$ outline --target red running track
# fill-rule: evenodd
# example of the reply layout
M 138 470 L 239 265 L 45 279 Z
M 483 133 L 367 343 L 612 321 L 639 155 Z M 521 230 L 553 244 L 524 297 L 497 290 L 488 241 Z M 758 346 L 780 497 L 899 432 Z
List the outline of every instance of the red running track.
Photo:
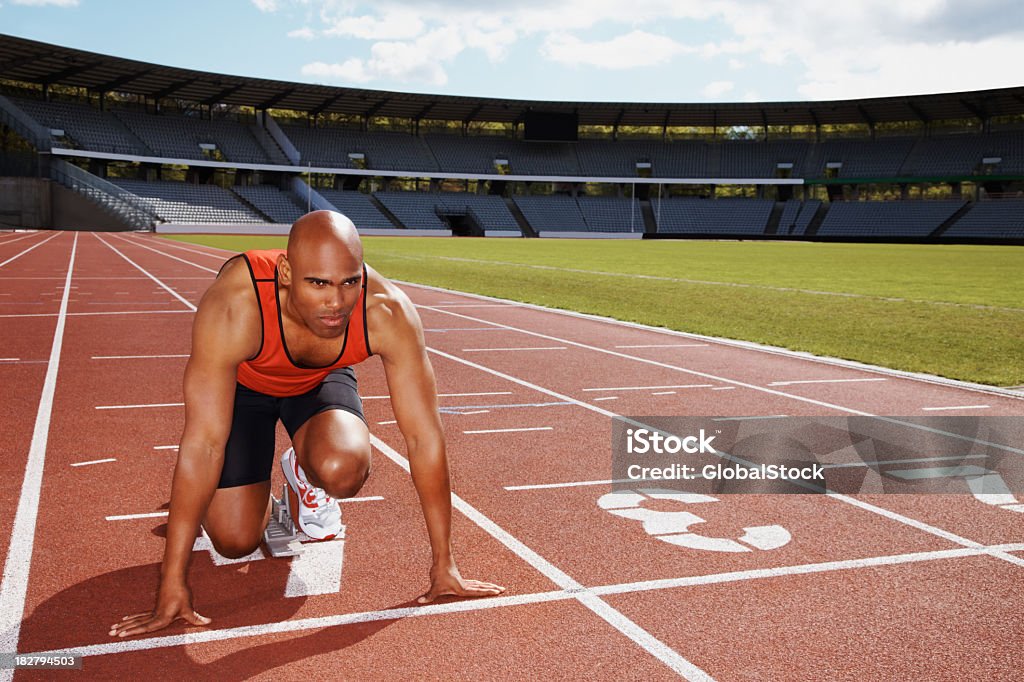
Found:
M 188 350 L 191 313 L 226 253 L 134 235 L 42 233 L 0 240 L 1 373 L 11 414 L 0 440 L 5 447 L 0 496 L 10 514 L 0 516 L 0 542 L 6 563 L 0 599 L 4 651 L 84 653 L 83 670 L 63 673 L 76 679 L 293 678 L 306 677 L 510 679 L 525 677 L 743 679 L 1011 679 L 1019 674 L 1024 550 L 1020 512 L 963 495 L 735 495 L 686 506 L 704 521 L 698 528 L 704 537 L 739 538 L 747 527 L 770 526 L 789 537 L 776 549 L 721 552 L 669 545 L 597 505 L 608 491 L 611 414 L 758 416 L 856 414 L 925 415 L 928 408 L 962 408 L 943 413 L 1024 415 L 1024 400 L 1011 394 L 931 381 L 416 286 L 404 287 L 420 310 L 438 379 L 455 495 L 454 538 L 462 573 L 508 585 L 502 597 L 415 606 L 426 585 L 429 550 L 378 359 L 357 368 L 366 412 L 375 439 L 374 472 L 358 499 L 344 503 L 348 540 L 314 547 L 301 559 L 262 558 L 228 564 L 198 541 L 191 576 L 198 611 L 215 619 L 208 629 L 177 624 L 151 636 L 112 641 L 106 630 L 122 614 L 150 609 L 158 575 L 170 478 L 182 422 L 180 378 Z M 56 675 L 18 670 L 18 679 Z M 651 503 L 659 510 L 678 507 L 665 500 Z

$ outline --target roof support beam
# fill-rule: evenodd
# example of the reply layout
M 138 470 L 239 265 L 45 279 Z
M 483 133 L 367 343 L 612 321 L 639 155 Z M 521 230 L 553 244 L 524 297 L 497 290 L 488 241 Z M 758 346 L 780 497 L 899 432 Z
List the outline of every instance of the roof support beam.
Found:
M 152 94 L 151 97 L 157 102 L 161 99 L 168 97 L 174 93 L 198 81 L 198 78 L 191 78 L 186 80 L 173 83 L 162 89 Z
M 80 64 L 70 67 L 58 72 L 45 75 L 43 82 L 48 84 L 59 83 L 64 79 L 92 69 L 102 65 L 102 62 L 89 62 L 91 63 Z
M 212 95 L 203 100 L 201 103 L 209 107 L 224 101 L 224 97 L 229 97 L 240 90 L 245 86 L 242 82 L 237 85 L 233 85 L 229 88 L 225 88 L 215 95 Z
M 266 110 L 284 100 L 295 92 L 295 88 L 290 88 L 281 92 L 280 92 L 254 107 L 258 110 Z M 242 87 L 241 83 L 238 88 Z
M 314 118 L 325 111 L 340 99 L 346 94 L 342 92 L 337 94 L 322 101 L 321 104 L 308 112 Z
M 152 69 L 143 70 L 123 75 L 115 79 L 99 85 L 93 88 L 94 91 L 101 93 L 113 91 L 132 81 L 145 76 L 151 73 Z

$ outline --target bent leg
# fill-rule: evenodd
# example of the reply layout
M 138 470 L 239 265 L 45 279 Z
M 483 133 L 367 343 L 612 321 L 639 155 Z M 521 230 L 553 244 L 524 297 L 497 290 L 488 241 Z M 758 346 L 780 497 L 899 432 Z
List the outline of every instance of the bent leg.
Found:
M 215 492 L 202 524 L 214 547 L 218 553 L 227 558 L 239 558 L 252 553 L 260 544 L 270 516 L 270 480 L 263 482 L 227 488 L 220 488 Z
M 370 441 L 368 429 L 364 421 L 350 412 L 340 409 L 332 409 L 314 415 L 294 433 L 293 442 L 298 461 L 310 483 L 324 490 L 332 497 L 340 499 L 351 497 L 358 493 L 368 477 L 370 469 Z

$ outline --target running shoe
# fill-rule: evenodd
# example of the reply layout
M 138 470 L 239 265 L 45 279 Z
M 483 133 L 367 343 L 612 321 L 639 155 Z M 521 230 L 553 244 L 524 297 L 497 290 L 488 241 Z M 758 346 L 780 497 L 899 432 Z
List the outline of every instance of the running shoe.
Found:
M 341 522 L 341 509 L 338 501 L 327 495 L 325 491 L 310 484 L 298 462 L 293 448 L 289 448 L 282 456 L 281 464 L 288 485 L 289 509 L 298 528 L 313 540 L 329 540 L 339 536 L 344 536 L 344 527 Z

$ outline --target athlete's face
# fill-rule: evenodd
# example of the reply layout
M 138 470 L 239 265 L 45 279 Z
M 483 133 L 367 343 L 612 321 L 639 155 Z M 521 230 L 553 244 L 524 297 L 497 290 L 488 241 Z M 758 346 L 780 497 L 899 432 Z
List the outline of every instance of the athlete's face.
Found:
M 279 264 L 279 276 L 281 284 L 288 287 L 287 309 L 294 315 L 300 318 L 313 333 L 322 338 L 334 338 L 342 335 L 347 328 L 351 313 L 357 303 L 361 289 L 363 272 L 362 263 L 345 250 L 326 246 L 321 248 L 304 249 L 289 259 L 283 259 Z

